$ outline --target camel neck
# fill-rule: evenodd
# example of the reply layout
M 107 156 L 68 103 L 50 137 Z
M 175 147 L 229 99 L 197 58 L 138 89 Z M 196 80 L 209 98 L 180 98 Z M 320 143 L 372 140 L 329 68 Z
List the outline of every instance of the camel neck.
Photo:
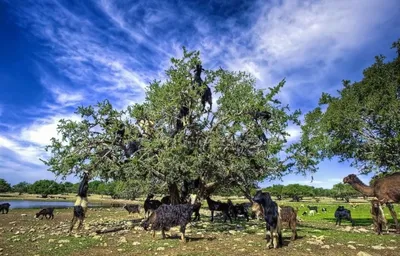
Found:
M 366 185 L 360 180 L 357 180 L 359 181 L 352 184 L 353 188 L 362 193 L 363 195 L 368 196 L 374 196 L 374 193 L 373 188 Z

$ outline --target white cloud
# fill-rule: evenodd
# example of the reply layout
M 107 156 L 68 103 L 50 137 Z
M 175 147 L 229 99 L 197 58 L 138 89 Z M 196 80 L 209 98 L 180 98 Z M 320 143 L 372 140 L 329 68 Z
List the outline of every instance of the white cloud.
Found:
M 57 133 L 57 127 L 59 120 L 63 119 L 75 121 L 79 121 L 81 119 L 76 115 L 66 115 L 64 116 L 58 115 L 47 118 L 38 120 L 33 123 L 27 127 L 22 128 L 20 133 L 19 138 L 26 142 L 33 143 L 41 146 L 45 146 L 50 144 L 50 140 L 52 137 L 59 138 L 59 136 Z

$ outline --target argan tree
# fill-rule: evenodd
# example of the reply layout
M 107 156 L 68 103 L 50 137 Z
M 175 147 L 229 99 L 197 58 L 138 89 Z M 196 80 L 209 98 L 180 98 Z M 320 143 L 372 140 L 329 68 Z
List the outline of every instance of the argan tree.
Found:
M 172 66 L 166 70 L 166 79 L 162 81 L 154 81 L 149 85 L 144 102 L 135 104 L 122 111 L 116 110 L 107 100 L 94 106 L 79 107 L 76 113 L 81 116 L 81 121 L 60 120 L 58 127 L 59 138 L 53 138 L 47 149 L 51 154 L 50 160 L 42 160 L 49 166 L 49 170 L 59 175 L 78 174 L 85 170 L 98 177 L 105 179 L 142 181 L 150 184 L 150 191 L 154 188 L 164 188 L 170 194 L 172 203 L 177 204 L 183 200 L 181 193 L 196 187 L 199 196 L 209 195 L 219 186 L 236 186 L 251 200 L 250 190 L 255 187 L 256 183 L 267 178 L 276 178 L 291 172 L 305 172 L 309 167 L 304 150 L 298 145 L 288 145 L 286 129 L 290 123 L 298 124 L 299 111 L 291 112 L 287 106 L 281 104 L 275 97 L 284 85 L 284 81 L 266 91 L 256 89 L 255 80 L 251 75 L 244 72 L 231 72 L 223 69 L 213 70 L 204 70 L 203 77 L 199 52 L 189 52 L 184 49 L 182 59 L 171 58 Z M 204 102 L 209 102 L 212 95 L 214 107 L 204 106 Z M 193 74 L 194 67 L 197 73 Z
M 385 57 L 381 55 L 375 58 L 375 63 L 364 70 L 362 80 L 358 82 L 343 81 L 343 86 L 336 97 L 323 92 L 318 107 L 306 115 L 305 124 L 302 128 L 303 132 L 301 143 L 307 151 L 309 157 L 317 161 L 335 156 L 339 157 L 341 161 L 350 161 L 351 165 L 359 169 L 361 173 L 366 174 L 374 171 L 380 173 L 391 172 L 399 170 L 400 164 L 400 40 L 393 44 L 393 48 L 397 49 L 397 56 L 394 60 L 385 62 Z

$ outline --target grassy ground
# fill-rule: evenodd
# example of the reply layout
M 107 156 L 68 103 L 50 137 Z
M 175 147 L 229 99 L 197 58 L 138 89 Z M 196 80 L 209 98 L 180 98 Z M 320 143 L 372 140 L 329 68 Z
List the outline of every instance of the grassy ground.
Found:
M 355 210 L 348 205 L 345 207 L 351 209 L 356 226 L 352 228 L 348 222 L 344 221 L 341 227 L 336 227 L 333 217 L 334 211 L 337 206 L 334 202 L 312 203 L 328 209 L 328 213 L 321 213 L 314 216 L 300 216 L 301 221 L 298 227 L 299 240 L 290 241 L 290 230 L 284 230 L 284 248 L 266 250 L 264 222 L 259 220 L 246 221 L 241 219 L 231 224 L 222 222 L 222 218 L 216 218 L 213 224 L 209 222 L 210 213 L 207 209 L 201 208 L 202 221 L 188 225 L 187 237 L 189 241 L 185 243 L 180 242 L 177 227 L 167 232 L 168 238 L 163 241 L 159 232 L 153 240 L 150 232 L 146 232 L 138 226 L 144 214 L 129 215 L 123 208 L 111 208 L 89 209 L 84 229 L 71 235 L 67 233 L 71 216 L 71 209 L 56 210 L 55 220 L 37 220 L 32 217 L 37 210 L 11 210 L 8 215 L 0 215 L 0 255 L 7 255 L 67 255 L 124 255 L 261 255 L 357 255 L 360 251 L 375 255 L 400 255 L 400 236 L 393 233 L 377 236 L 372 232 L 371 221 L 369 213 L 369 204 L 360 204 Z M 119 226 L 124 225 L 127 229 L 117 232 L 96 235 L 95 230 Z M 299 214 L 306 210 L 307 203 L 294 203 L 284 202 L 280 204 L 292 205 L 299 208 Z M 385 208 L 386 215 L 390 220 L 388 212 Z M 203 207 L 208 205 L 203 202 Z

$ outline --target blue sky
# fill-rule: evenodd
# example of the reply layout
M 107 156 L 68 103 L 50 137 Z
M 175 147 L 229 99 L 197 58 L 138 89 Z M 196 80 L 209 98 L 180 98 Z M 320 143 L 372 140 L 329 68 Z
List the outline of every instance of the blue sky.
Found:
M 51 137 L 56 137 L 56 122 L 62 118 L 75 118 L 73 111 L 78 105 L 88 105 L 107 98 L 117 107 L 121 109 L 132 103 L 144 100 L 144 90 L 150 81 L 164 78 L 164 70 L 169 66 L 169 58 L 181 56 L 181 47 L 185 46 L 190 50 L 201 50 L 203 65 L 208 69 L 221 67 L 231 70 L 242 70 L 250 72 L 256 77 L 258 88 L 268 88 L 286 77 L 287 83 L 279 98 L 293 109 L 300 109 L 305 113 L 315 107 L 322 92 L 334 92 L 341 87 L 341 79 L 359 80 L 362 76 L 362 70 L 374 62 L 374 55 L 383 54 L 391 58 L 395 55 L 390 49 L 391 43 L 400 37 L 400 2 L 396 0 L 376 0 L 298 1 L 294 0 L 264 1 L 154 1 L 150 0 L 124 1 L 62 1 L 0 0 L 0 178 L 4 178 L 13 184 L 22 181 L 34 182 L 39 179 L 54 179 L 54 177 L 38 159 L 47 155 L 43 149 Z M 286 184 L 298 182 L 319 187 L 331 187 L 349 173 L 358 171 L 334 160 L 322 162 L 312 184 L 309 177 L 289 175 L 282 181 L 273 182 Z M 299 135 L 298 127 L 290 127 L 291 140 L 295 141 Z M 370 177 L 361 177 L 365 182 Z M 273 184 L 266 181 L 263 186 Z M 72 176 L 69 181 L 77 181 Z

